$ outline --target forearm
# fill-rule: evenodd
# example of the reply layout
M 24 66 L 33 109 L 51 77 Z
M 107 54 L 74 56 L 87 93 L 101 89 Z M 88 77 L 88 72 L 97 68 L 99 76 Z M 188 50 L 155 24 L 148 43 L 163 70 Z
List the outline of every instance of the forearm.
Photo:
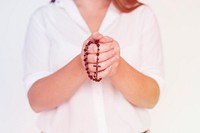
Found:
M 128 64 L 121 56 L 120 61 L 120 62 L 116 73 L 111 77 L 110 78 L 111 82 L 115 88 L 117 88 L 125 97 L 130 103 L 136 106 L 144 108 L 151 108 L 155 106 L 158 100 L 159 96 L 159 89 L 158 85 L 155 80 L 141 73 Z
M 31 106 L 35 112 L 39 112 L 54 108 L 58 106 L 66 101 L 70 99 L 70 98 L 81 85 L 87 78 L 84 68 L 82 67 L 80 54 L 78 55 L 70 62 L 62 68 L 57 71 L 51 75 L 41 79 L 35 82 L 30 89 L 28 93 L 28 95 L 29 101 Z

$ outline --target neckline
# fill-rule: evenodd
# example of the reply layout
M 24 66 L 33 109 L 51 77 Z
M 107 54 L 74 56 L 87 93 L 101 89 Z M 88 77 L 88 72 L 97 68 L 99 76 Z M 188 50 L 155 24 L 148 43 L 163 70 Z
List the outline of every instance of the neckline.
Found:
M 87 19 L 85 18 L 84 17 L 81 11 L 81 10 L 75 1 L 76 0 L 72 0 L 75 6 L 76 6 L 76 10 L 78 10 L 78 12 L 82 18 L 82 19 L 85 24 L 86 26 L 87 24 L 87 27 L 90 32 L 90 33 L 94 33 L 93 32 L 90 26 L 87 22 Z M 107 6 L 108 7 L 104 7 L 107 8 L 103 10 L 105 11 L 103 16 L 101 17 L 103 17 L 100 23 L 99 27 L 96 28 L 98 28 L 97 31 L 93 31 L 95 32 L 99 32 L 102 26 L 103 22 L 104 22 L 107 15 L 108 14 L 111 3 L 111 1 L 110 1 Z M 96 12 L 98 16 L 98 10 L 97 13 L 95 10 L 95 14 Z
M 75 2 L 73 1 L 75 0 L 58 0 L 58 2 L 56 2 L 66 10 L 68 14 L 72 19 L 82 30 L 88 34 L 89 34 L 93 33 L 91 32 L 89 27 L 84 19 L 81 14 Z M 108 28 L 111 23 L 115 20 L 120 13 L 119 12 L 113 4 L 111 1 L 110 3 L 103 19 L 98 30 L 98 32 L 102 33 L 105 32 L 106 28 Z

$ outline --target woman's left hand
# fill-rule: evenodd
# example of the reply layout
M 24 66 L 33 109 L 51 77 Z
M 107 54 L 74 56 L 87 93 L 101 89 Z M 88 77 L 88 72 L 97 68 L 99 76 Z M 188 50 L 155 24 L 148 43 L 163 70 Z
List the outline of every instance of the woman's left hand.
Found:
M 103 62 L 99 63 L 99 65 L 104 67 L 105 69 L 102 71 L 98 73 L 98 77 L 101 78 L 110 77 L 114 75 L 117 71 L 118 67 L 120 63 L 120 48 L 118 42 L 111 38 L 107 36 L 104 36 L 104 37 L 99 40 L 99 41 L 102 45 L 106 45 L 111 43 L 113 48 L 113 56 L 107 60 Z M 111 42 L 106 40 L 112 40 Z M 100 57 L 101 59 L 101 56 Z

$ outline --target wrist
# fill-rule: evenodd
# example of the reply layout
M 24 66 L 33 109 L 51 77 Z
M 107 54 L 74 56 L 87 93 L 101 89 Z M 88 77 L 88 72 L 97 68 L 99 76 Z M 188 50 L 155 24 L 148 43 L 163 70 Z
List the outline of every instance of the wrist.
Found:
M 81 54 L 80 54 L 76 56 L 76 60 L 78 65 L 78 69 L 80 72 L 83 77 L 84 75 L 84 79 L 87 79 L 87 74 L 86 74 L 84 65 L 82 59 Z
M 114 67 L 115 67 L 114 70 L 110 70 L 113 71 L 111 75 L 112 76 L 109 76 L 110 81 L 111 80 L 115 80 L 118 76 L 121 68 L 122 59 L 120 56 L 117 63 Z

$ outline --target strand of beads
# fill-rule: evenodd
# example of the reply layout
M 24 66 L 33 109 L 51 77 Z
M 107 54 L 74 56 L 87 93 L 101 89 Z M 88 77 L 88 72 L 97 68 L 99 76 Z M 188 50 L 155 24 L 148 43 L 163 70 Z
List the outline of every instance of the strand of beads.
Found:
M 102 78 L 98 78 L 98 70 L 99 72 L 98 68 L 102 66 L 100 66 L 98 65 L 99 61 L 99 52 L 100 48 L 99 50 L 100 45 L 98 40 L 97 40 L 93 42 L 91 41 L 90 41 L 85 45 L 84 52 L 84 56 L 85 68 L 89 78 L 94 81 L 98 82 L 102 80 Z M 88 60 L 88 56 L 89 52 L 88 54 L 88 49 L 91 44 L 96 44 L 97 48 L 97 54 L 96 52 L 97 57 L 95 65 L 92 66 L 96 68 L 96 69 L 93 75 L 92 74 L 89 70 L 88 63 L 89 65 Z

